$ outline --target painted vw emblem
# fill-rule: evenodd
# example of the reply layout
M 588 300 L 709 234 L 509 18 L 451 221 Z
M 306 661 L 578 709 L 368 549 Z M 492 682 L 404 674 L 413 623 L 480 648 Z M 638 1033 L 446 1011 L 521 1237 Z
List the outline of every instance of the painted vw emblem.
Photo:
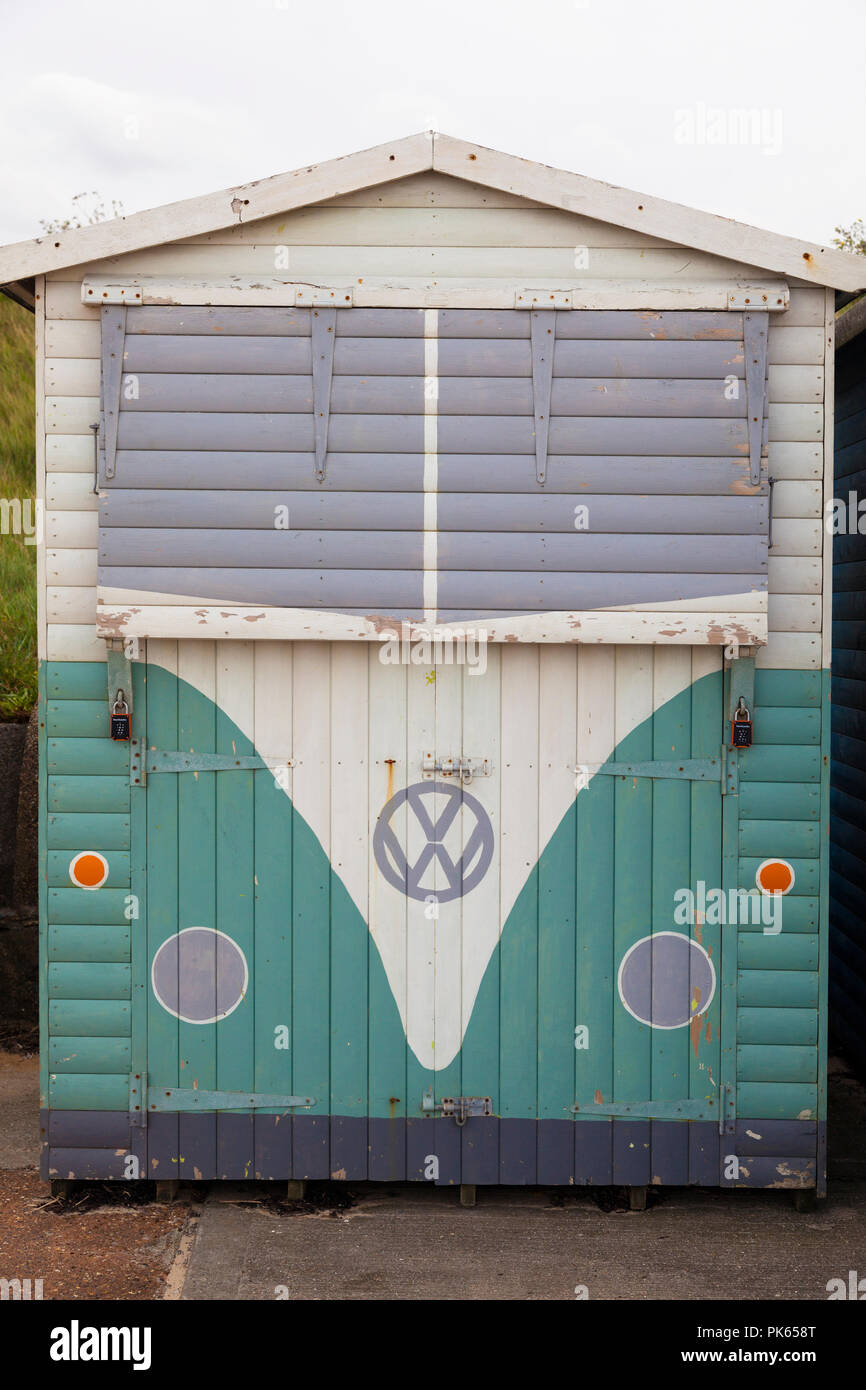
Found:
M 414 900 L 443 904 L 465 896 L 481 882 L 490 866 L 494 847 L 494 828 L 481 803 L 458 784 L 424 781 L 412 784 L 394 795 L 384 806 L 377 820 L 373 842 L 376 863 L 387 881 Z M 405 803 L 407 817 L 398 814 Z M 401 842 L 401 833 L 408 840 L 407 848 Z

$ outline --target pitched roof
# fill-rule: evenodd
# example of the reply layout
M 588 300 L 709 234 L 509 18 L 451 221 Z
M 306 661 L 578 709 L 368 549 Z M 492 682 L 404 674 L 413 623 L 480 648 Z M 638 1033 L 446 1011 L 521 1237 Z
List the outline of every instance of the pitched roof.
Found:
M 229 189 L 66 232 L 50 234 L 0 248 L 0 285 L 43 273 L 253 221 L 417 173 L 435 171 L 669 241 L 818 284 L 850 292 L 866 288 L 866 258 L 759 229 L 718 216 L 473 144 L 447 135 L 427 131 L 332 160 Z

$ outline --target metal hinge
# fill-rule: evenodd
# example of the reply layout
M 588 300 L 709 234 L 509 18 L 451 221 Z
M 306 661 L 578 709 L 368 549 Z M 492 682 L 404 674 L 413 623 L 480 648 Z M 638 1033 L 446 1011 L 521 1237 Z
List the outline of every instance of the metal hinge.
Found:
M 458 1126 L 462 1126 L 471 1117 L 493 1116 L 492 1097 L 463 1096 L 457 1097 L 443 1097 L 440 1102 L 434 1102 L 432 1088 L 422 1096 L 421 1109 L 425 1115 L 440 1115 L 444 1118 L 454 1118 Z
M 244 755 L 188 752 L 181 750 L 158 750 L 145 748 L 140 740 L 134 738 L 131 742 L 130 779 L 133 786 L 145 786 L 148 774 L 163 773 L 212 772 L 238 770 L 269 771 L 274 773 L 284 768 L 292 768 L 297 764 L 294 758 L 265 759 L 258 755 Z
M 632 778 L 670 779 L 704 781 L 719 781 L 723 779 L 725 763 L 725 749 L 722 745 L 722 755 L 718 757 L 662 761 L 624 762 L 615 761 L 602 764 L 577 764 L 574 768 L 575 773 L 585 772 L 591 776 L 604 775 Z
M 444 778 L 454 777 L 464 783 L 470 783 L 474 777 L 486 777 L 491 775 L 491 766 L 488 759 L 472 757 L 445 757 L 437 759 L 434 753 L 425 753 L 422 762 L 422 780 L 431 780 L 437 773 Z
M 194 1088 L 181 1088 L 148 1086 L 146 1076 L 136 1073 L 130 1075 L 129 1102 L 130 1123 L 133 1127 L 146 1128 L 148 1112 L 226 1111 L 233 1110 L 245 1111 L 264 1109 L 283 1112 L 290 1109 L 311 1107 L 316 1104 L 315 1098 L 272 1093 L 206 1090 Z

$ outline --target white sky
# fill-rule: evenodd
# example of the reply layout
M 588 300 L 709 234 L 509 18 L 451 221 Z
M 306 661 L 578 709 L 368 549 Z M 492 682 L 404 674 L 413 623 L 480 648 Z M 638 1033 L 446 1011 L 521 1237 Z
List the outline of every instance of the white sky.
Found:
M 866 216 L 866 0 L 483 0 L 91 0 L 0 0 L 0 41 L 4 55 L 0 102 L 0 244 L 39 234 L 39 219 L 64 216 L 74 194 L 93 189 L 131 212 L 297 167 L 430 127 L 521 155 L 796 236 L 830 242 L 835 225 Z M 734 112 L 747 108 L 759 112 L 757 141 L 742 139 Z

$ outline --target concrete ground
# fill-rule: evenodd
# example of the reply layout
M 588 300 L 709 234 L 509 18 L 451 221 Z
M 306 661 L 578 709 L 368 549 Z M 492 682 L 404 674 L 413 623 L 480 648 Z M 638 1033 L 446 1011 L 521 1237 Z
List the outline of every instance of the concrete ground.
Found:
M 38 1085 L 35 1059 L 0 1053 L 0 1168 L 25 1189 L 8 1199 L 18 1213 L 18 1249 L 31 1252 L 41 1271 L 61 1234 L 69 1243 L 64 1269 L 80 1246 L 83 1268 L 62 1285 L 62 1296 L 254 1300 L 573 1299 L 585 1290 L 590 1300 L 827 1300 L 827 1280 L 866 1273 L 866 1088 L 837 1060 L 831 1063 L 830 1196 L 812 1212 L 796 1213 L 789 1192 L 652 1189 L 647 1212 L 629 1212 L 620 1194 L 590 1190 L 480 1189 L 475 1209 L 461 1209 L 456 1190 L 404 1185 L 329 1185 L 311 1202 L 288 1204 L 276 1184 L 212 1185 L 204 1203 L 120 1210 L 109 1220 L 110 1207 L 59 1216 L 33 1210 L 38 1191 Z M 141 1258 L 150 1262 L 132 1279 L 114 1248 L 133 1234 L 143 1238 Z
M 630 1213 L 623 1200 L 590 1190 L 478 1189 L 476 1208 L 461 1209 L 456 1190 L 409 1185 L 349 1185 L 355 1204 L 341 1209 L 279 1208 L 268 1185 L 244 1184 L 212 1188 L 186 1258 L 181 1298 L 188 1300 L 414 1300 L 561 1300 L 580 1296 L 608 1300 L 778 1300 L 827 1300 L 827 1280 L 846 1277 L 852 1268 L 866 1276 L 866 1090 L 836 1058 L 831 1063 L 830 1196 L 809 1213 L 796 1212 L 789 1192 L 651 1189 L 648 1211 Z

